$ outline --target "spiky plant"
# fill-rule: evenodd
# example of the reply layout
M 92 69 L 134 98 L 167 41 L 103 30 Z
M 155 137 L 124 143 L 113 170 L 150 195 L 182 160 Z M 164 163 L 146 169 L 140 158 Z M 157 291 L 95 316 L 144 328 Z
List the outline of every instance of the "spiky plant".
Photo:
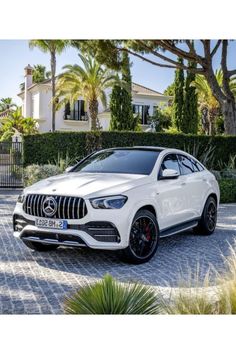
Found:
M 111 275 L 106 275 L 102 280 L 94 284 L 83 287 L 80 290 L 70 297 L 66 299 L 64 308 L 66 314 L 158 314 L 160 310 L 155 292 L 149 287 L 139 284 L 122 284 L 113 279 Z
M 224 275 L 219 276 L 219 312 L 222 314 L 236 314 L 236 252 L 234 247 L 230 246 L 230 256 L 226 258 L 225 259 L 226 267 L 226 271 Z

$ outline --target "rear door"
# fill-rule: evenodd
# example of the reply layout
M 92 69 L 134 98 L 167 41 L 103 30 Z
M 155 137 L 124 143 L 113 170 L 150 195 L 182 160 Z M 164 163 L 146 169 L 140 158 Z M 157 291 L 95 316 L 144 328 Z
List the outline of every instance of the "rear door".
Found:
M 183 154 L 178 154 L 179 166 L 180 166 L 181 180 L 184 185 L 185 183 L 185 190 L 188 196 L 186 202 L 186 206 L 188 210 L 187 215 L 188 220 L 194 219 L 200 217 L 206 193 L 207 188 L 207 184 L 205 180 L 205 175 L 203 167 L 199 164 L 198 164 L 196 160 L 190 158 L 190 157 Z

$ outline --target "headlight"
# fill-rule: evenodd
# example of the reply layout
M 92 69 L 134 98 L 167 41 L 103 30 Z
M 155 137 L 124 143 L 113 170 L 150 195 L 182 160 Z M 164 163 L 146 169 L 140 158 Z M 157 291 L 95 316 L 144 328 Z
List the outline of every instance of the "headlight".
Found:
M 23 203 L 24 201 L 25 196 L 23 193 L 19 195 L 17 201 L 19 203 Z
M 90 202 L 94 209 L 119 209 L 123 207 L 126 202 L 128 198 L 125 196 L 113 196 L 109 197 L 103 197 L 90 199 Z

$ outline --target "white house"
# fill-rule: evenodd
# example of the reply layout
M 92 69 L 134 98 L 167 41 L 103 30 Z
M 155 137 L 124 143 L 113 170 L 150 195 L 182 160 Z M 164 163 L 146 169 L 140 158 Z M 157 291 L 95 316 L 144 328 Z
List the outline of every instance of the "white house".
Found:
M 22 99 L 22 111 L 24 117 L 32 117 L 37 121 L 39 130 L 41 132 L 46 132 L 50 131 L 52 122 L 51 117 L 51 98 L 52 96 L 50 79 L 38 84 L 32 82 L 32 68 L 29 64 L 25 69 L 25 89 L 17 95 Z M 135 83 L 132 83 L 132 91 L 133 109 L 134 113 L 140 115 L 141 123 L 144 130 L 148 127 L 148 117 L 153 115 L 156 106 L 166 106 L 171 98 L 170 96 L 166 96 L 156 91 Z M 61 131 L 83 131 L 90 130 L 90 123 L 88 119 L 88 115 L 85 109 L 84 99 L 80 96 L 72 108 L 68 105 L 56 112 L 56 130 Z M 108 130 L 110 122 L 110 113 L 109 109 L 105 109 L 100 102 L 99 105 L 99 114 L 98 116 L 100 124 L 103 130 Z M 109 103 L 110 89 L 107 93 L 108 105 Z

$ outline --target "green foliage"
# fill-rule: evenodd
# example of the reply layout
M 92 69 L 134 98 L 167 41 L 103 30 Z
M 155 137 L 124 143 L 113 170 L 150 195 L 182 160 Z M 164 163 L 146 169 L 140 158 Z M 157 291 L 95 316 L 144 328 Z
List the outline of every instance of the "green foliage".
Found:
M 180 130 L 184 133 L 197 134 L 198 130 L 198 98 L 195 86 L 190 85 L 194 82 L 195 78 L 195 74 L 191 72 L 187 72 L 187 75 L 185 85 L 185 94 L 184 98 L 183 115 L 182 119 L 180 122 Z M 196 68 L 196 64 L 194 64 L 190 62 L 189 64 L 189 68 Z
M 113 88 L 111 96 L 110 105 L 111 115 L 110 130 L 117 130 L 121 131 L 123 130 L 132 131 L 136 130 L 138 123 L 138 119 L 133 115 L 132 104 L 132 81 L 130 69 L 130 64 L 129 57 L 127 52 L 122 52 L 122 58 L 123 62 L 121 71 L 122 75 L 122 82 L 125 83 L 125 87 L 123 87 L 116 85 Z
M 154 114 L 151 118 L 151 119 L 155 124 L 156 133 L 157 132 L 163 132 L 164 130 L 165 129 L 169 129 L 171 126 L 172 120 L 171 107 L 166 107 L 162 109 L 161 109 L 158 107 L 156 107 Z
M 109 275 L 106 275 L 103 280 L 99 281 L 94 284 L 83 287 L 73 295 L 66 299 L 64 308 L 67 314 L 155 314 L 159 313 L 159 306 L 157 302 L 157 297 L 154 291 L 149 287 L 139 284 L 120 284 Z
M 236 201 L 236 179 L 222 178 L 219 180 L 218 181 L 220 189 L 220 202 L 223 203 L 235 203 Z
M 212 169 L 218 169 L 223 163 L 227 164 L 231 155 L 236 155 L 236 137 L 230 136 L 214 136 L 214 137 L 178 134 L 172 133 L 155 133 L 133 132 L 111 132 L 103 131 L 101 132 L 64 132 L 46 133 L 35 135 L 29 135 L 24 137 L 24 165 L 37 164 L 47 164 L 49 160 L 52 164 L 57 158 L 59 152 L 64 159 L 68 153 L 69 158 L 79 159 L 85 156 L 89 153 L 99 148 L 106 148 L 124 146 L 161 146 L 181 149 L 183 150 L 187 147 L 198 145 L 198 152 L 196 157 L 201 156 L 209 145 L 214 147 L 214 154 L 216 157 Z
M 165 89 L 164 94 L 165 95 L 170 96 L 174 96 L 175 92 L 175 82 L 174 82 L 171 84 Z
M 0 140 L 1 141 L 9 140 L 14 134 L 16 131 L 22 134 L 35 134 L 37 133 L 36 122 L 33 118 L 29 117 L 24 117 L 23 118 L 20 107 L 14 111 L 10 111 L 8 115 L 8 117 L 2 119 L 2 124 L 0 130 L 1 137 Z
M 45 66 L 38 64 L 33 66 L 33 82 L 35 83 L 39 83 L 44 81 L 49 78 L 50 78 L 51 74 L 51 72 L 47 72 Z
M 203 150 L 200 143 L 201 142 L 190 142 L 188 146 L 187 143 L 184 147 L 184 151 L 188 152 L 190 154 L 195 157 L 205 166 L 210 169 L 214 166 L 214 162 L 216 157 L 215 154 L 215 147 L 212 143 L 210 139 L 206 145 L 205 146 Z
M 59 76 L 56 87 L 56 100 L 58 101 L 57 110 L 67 103 L 73 103 L 77 100 L 79 96 L 83 97 L 88 107 L 92 130 L 99 130 L 98 113 L 98 100 L 100 99 L 105 109 L 107 105 L 105 90 L 112 87 L 115 84 L 121 85 L 121 83 L 116 75 L 110 70 L 101 66 L 92 56 L 79 54 L 79 56 L 84 66 L 74 65 L 67 65 L 62 68 L 67 70 Z
M 217 135 L 221 135 L 224 134 L 224 119 L 222 115 L 218 116 L 217 116 L 215 120 L 215 124 L 216 132 Z
M 31 185 L 41 180 L 52 176 L 57 175 L 63 172 L 58 166 L 49 164 L 47 165 L 39 165 L 36 164 L 28 166 L 24 169 L 24 184 L 26 187 Z
M 7 110 L 15 109 L 17 106 L 12 100 L 12 98 L 8 97 L 6 98 L 1 98 L 0 103 L 0 112 L 3 112 Z
M 185 81 L 184 77 L 184 73 L 183 69 L 176 69 L 175 73 L 174 90 L 173 112 L 173 120 L 175 125 L 177 129 L 181 131 L 182 122 L 184 105 L 184 85 Z M 178 59 L 178 63 L 182 65 L 183 63 L 183 59 L 179 58 Z

